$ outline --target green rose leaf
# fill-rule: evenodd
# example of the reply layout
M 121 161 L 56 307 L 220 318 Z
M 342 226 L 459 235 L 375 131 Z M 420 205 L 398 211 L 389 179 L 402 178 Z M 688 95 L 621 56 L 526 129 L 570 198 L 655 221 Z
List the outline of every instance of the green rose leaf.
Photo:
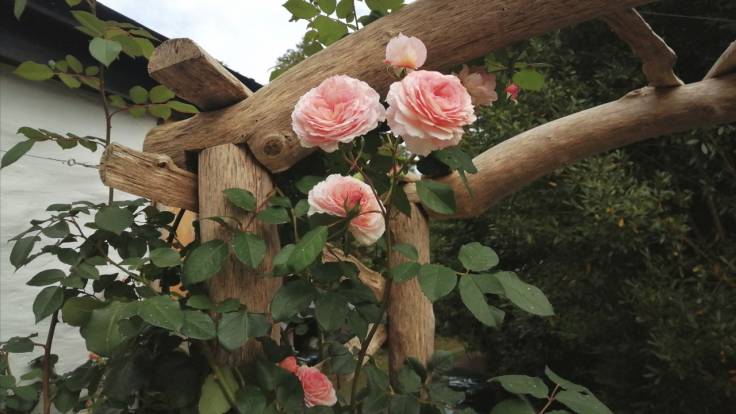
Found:
M 230 411 L 231 406 L 220 385 L 214 375 L 215 374 L 209 374 L 206 378 L 202 386 L 198 406 L 198 413 L 203 414 L 223 414 Z
M 306 175 L 308 176 L 301 177 L 295 184 L 296 188 L 302 193 L 306 195 L 314 186 L 324 180 L 324 177 Z
M 43 229 L 42 232 L 46 237 L 58 239 L 62 239 L 66 237 L 70 232 L 68 223 L 64 221 L 60 221 L 56 223 Z
M 26 153 L 33 147 L 35 141 L 31 140 L 26 140 L 28 141 L 23 141 L 16 144 L 7 151 L 3 156 L 0 162 L 0 168 L 4 168 L 12 164 L 22 157 Z
M 163 103 L 175 97 L 175 93 L 165 86 L 161 85 L 154 86 L 149 92 L 149 98 L 152 103 Z
M 32 340 L 28 337 L 11 337 L 2 347 L 3 350 L 10 353 L 25 353 L 32 352 L 34 348 L 34 344 Z
M 556 400 L 565 405 L 576 413 L 581 414 L 612 414 L 612 411 L 593 395 L 588 393 L 584 393 L 567 390 L 563 390 L 556 394 Z
M 555 315 L 552 306 L 542 291 L 534 286 L 521 281 L 515 273 L 511 272 L 499 272 L 494 274 L 504 289 L 504 294 L 510 301 L 523 310 L 532 314 L 542 316 L 548 316 Z
M 175 100 L 170 100 L 167 104 L 171 109 L 180 113 L 191 114 L 195 114 L 200 111 L 193 105 L 183 102 Z
M 257 268 L 265 256 L 267 249 L 266 242 L 255 235 L 247 232 L 237 232 L 233 238 L 232 246 L 236 256 L 241 262 L 253 269 Z
M 536 411 L 534 409 L 529 403 L 517 398 L 505 400 L 495 406 L 492 410 L 490 414 L 535 414 Z
M 312 27 L 318 31 L 318 37 L 320 42 L 326 45 L 330 45 L 340 39 L 348 33 L 348 27 L 343 23 L 323 15 L 319 15 L 314 19 L 310 25 Z
M 163 268 L 177 266 L 181 264 L 181 260 L 179 252 L 171 248 L 167 247 L 163 247 L 152 250 L 150 254 L 150 258 L 153 264 L 158 267 Z
M 391 268 L 390 275 L 393 280 L 397 282 L 404 282 L 412 279 L 419 273 L 421 266 L 419 263 L 413 262 L 409 262 L 403 263 Z
M 191 308 L 203 310 L 208 310 L 213 308 L 213 304 L 208 296 L 200 294 L 190 296 L 185 304 Z
M 550 380 L 564 389 L 567 390 L 578 392 L 588 391 L 586 387 L 576 384 L 559 376 L 553 371 L 549 367 L 545 367 L 545 374 Z
M 309 283 L 303 280 L 296 280 L 284 284 L 276 293 L 272 301 L 271 310 L 273 319 L 277 321 L 287 321 L 304 309 L 317 297 L 317 290 Z
M 227 349 L 231 351 L 237 349 L 247 341 L 248 339 L 267 335 L 271 329 L 271 325 L 263 315 L 250 313 L 243 311 L 226 313 L 220 321 L 217 330 L 217 336 L 220 343 Z
M 115 349 L 123 342 L 124 338 L 118 327 L 118 323 L 126 314 L 126 303 L 115 301 L 103 308 L 93 310 L 87 324 L 82 327 L 81 331 L 82 335 L 85 339 L 87 349 L 101 356 L 110 356 Z
M 188 310 L 183 312 L 183 320 L 182 333 L 188 337 L 200 340 L 208 340 L 213 339 L 216 335 L 216 327 L 211 317 L 207 313 Z
M 94 310 L 104 307 L 106 303 L 89 296 L 84 296 L 80 297 L 75 297 L 67 299 L 62 308 L 62 318 L 65 323 L 74 326 L 80 327 L 86 324 L 90 318 Z
M 320 13 L 319 9 L 305 0 L 289 0 L 282 5 L 292 14 L 295 20 L 302 19 L 308 20 L 316 16 Z
M 494 381 L 499 382 L 506 391 L 515 394 L 527 394 L 542 399 L 546 399 L 549 393 L 549 389 L 542 379 L 536 377 L 532 377 L 524 375 L 507 375 L 493 378 L 489 381 Z
M 33 307 L 33 311 L 36 323 L 49 316 L 57 310 L 60 309 L 64 302 L 64 292 L 63 288 L 55 286 L 50 286 L 41 290 L 34 300 Z
M 62 270 L 58 269 L 48 269 L 38 273 L 29 280 L 26 284 L 30 286 L 45 286 L 56 283 L 62 280 L 66 275 Z
M 418 252 L 415 246 L 408 244 L 397 244 L 393 246 L 393 249 L 413 261 L 419 260 Z
M 421 266 L 419 273 L 418 280 L 421 288 L 427 298 L 433 302 L 450 293 L 456 285 L 457 281 L 457 275 L 455 271 L 445 266 L 434 264 L 426 264 Z
M 183 268 L 183 281 L 188 285 L 206 281 L 219 271 L 228 255 L 228 248 L 226 243 L 221 240 L 211 240 L 200 245 L 190 253 L 185 262 Z
M 162 296 L 158 295 L 146 299 L 142 301 L 138 308 L 138 316 L 151 325 L 172 331 L 176 331 L 180 330 L 183 324 L 184 315 L 177 302 L 168 296 Z
M 315 316 L 322 329 L 329 332 L 334 331 L 341 327 L 341 326 L 345 320 L 348 308 L 347 307 L 348 304 L 344 297 L 336 293 L 328 292 L 318 298 L 316 302 Z
M 513 75 L 513 80 L 517 85 L 523 89 L 534 91 L 539 91 L 544 87 L 545 81 L 544 77 L 541 73 L 534 70 L 526 69 L 518 72 Z
M 107 206 L 98 211 L 95 216 L 95 224 L 100 228 L 119 235 L 133 223 L 133 213 L 126 208 L 114 207 Z
M 463 245 L 460 249 L 458 257 L 463 266 L 468 270 L 478 272 L 487 270 L 495 266 L 499 263 L 499 259 L 496 253 L 492 249 L 477 242 L 467 244 Z
M 456 209 L 454 194 L 453 190 L 449 185 L 429 180 L 419 180 L 416 184 L 417 193 L 423 205 L 433 211 L 442 214 L 451 214 L 455 213 Z
M 318 258 L 322 251 L 327 240 L 328 230 L 326 226 L 319 226 L 306 234 L 296 243 L 288 261 L 288 265 L 297 272 L 304 270 Z
M 325 14 L 329 15 L 335 12 L 336 6 L 336 0 L 317 0 L 317 3 L 319 7 Z
M 465 305 L 476 318 L 485 325 L 496 328 L 502 323 L 505 314 L 503 311 L 488 304 L 482 291 L 473 278 L 467 275 L 461 277 L 459 283 L 458 287 L 461 299 Z
M 89 43 L 89 52 L 94 58 L 105 66 L 109 66 L 113 61 L 117 59 L 122 50 L 122 46 L 119 42 L 98 37 L 96 37 Z
M 35 81 L 41 81 L 50 79 L 54 76 L 54 72 L 48 65 L 36 63 L 31 61 L 27 61 L 22 63 L 15 69 L 14 73 L 19 76 L 25 79 Z
M 290 219 L 288 212 L 286 209 L 278 207 L 268 207 L 257 214 L 256 218 L 261 221 L 265 223 L 272 224 L 279 224 L 288 223 Z
M 133 86 L 129 91 L 129 96 L 132 101 L 136 104 L 144 104 L 148 102 L 148 91 L 144 87 L 140 86 Z
M 17 240 L 14 244 L 10 254 L 10 261 L 13 266 L 17 269 L 22 266 L 26 264 L 29 256 L 35 244 L 39 239 L 38 237 L 34 236 L 26 237 Z

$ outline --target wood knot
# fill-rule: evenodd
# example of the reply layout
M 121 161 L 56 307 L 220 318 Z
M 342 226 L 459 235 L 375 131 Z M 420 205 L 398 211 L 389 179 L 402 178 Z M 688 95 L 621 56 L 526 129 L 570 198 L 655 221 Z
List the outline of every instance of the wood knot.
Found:
M 263 151 L 267 156 L 274 157 L 279 155 L 283 152 L 285 145 L 286 138 L 281 134 L 270 134 L 265 138 L 263 147 Z

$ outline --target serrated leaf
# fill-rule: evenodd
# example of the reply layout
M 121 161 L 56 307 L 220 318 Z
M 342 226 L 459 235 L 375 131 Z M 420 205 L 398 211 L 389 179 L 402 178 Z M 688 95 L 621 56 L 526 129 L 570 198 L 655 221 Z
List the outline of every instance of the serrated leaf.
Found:
M 64 292 L 63 288 L 55 286 L 50 286 L 41 290 L 34 300 L 33 307 L 33 311 L 36 323 L 49 316 L 57 310 L 60 309 L 64 302 Z
M 340 39 L 348 33 L 348 27 L 343 23 L 323 15 L 318 15 L 309 26 L 312 27 L 318 31 L 318 35 L 319 41 L 325 45 L 329 45 Z
M 433 211 L 442 214 L 451 214 L 455 213 L 456 209 L 455 199 L 453 190 L 449 185 L 430 180 L 421 180 L 416 183 L 417 193 L 423 205 Z
M 494 381 L 499 382 L 506 391 L 515 394 L 526 394 L 531 395 L 537 398 L 544 399 L 548 398 L 549 389 L 542 379 L 536 377 L 532 377 L 524 375 L 506 375 L 493 378 L 489 381 Z
M 257 206 L 257 201 L 254 195 L 249 191 L 244 189 L 234 188 L 228 188 L 223 191 L 228 201 L 237 207 L 245 211 L 250 212 L 255 210 Z
M 236 256 L 241 262 L 253 269 L 257 268 L 262 261 L 266 254 L 267 248 L 266 242 L 254 234 L 246 232 L 237 232 L 233 238 L 232 246 Z
M 75 10 L 71 12 L 72 16 L 85 28 L 87 29 L 87 33 L 93 37 L 100 36 L 104 34 L 107 28 L 106 23 L 101 20 L 91 13 L 83 10 Z
M 86 324 L 90 318 L 94 310 L 104 307 L 106 303 L 89 296 L 82 296 L 67 299 L 62 308 L 62 320 L 68 325 L 80 327 Z
M 539 72 L 534 70 L 526 69 L 515 73 L 513 76 L 513 82 L 523 89 L 534 91 L 539 91 L 544 87 L 545 81 L 544 76 Z
M 180 113 L 195 114 L 200 111 L 193 105 L 183 102 L 175 100 L 170 100 L 167 104 L 171 109 Z
M 456 285 L 457 281 L 457 275 L 455 271 L 445 266 L 434 264 L 426 264 L 421 266 L 419 273 L 418 280 L 421 288 L 427 298 L 433 302 L 450 293 Z
M 158 267 L 163 268 L 177 266 L 181 264 L 181 260 L 180 255 L 177 251 L 171 248 L 167 247 L 163 247 L 152 250 L 149 256 L 153 264 Z
M 420 263 L 412 262 L 406 262 L 393 267 L 390 271 L 390 275 L 392 279 L 396 282 L 404 282 L 410 280 L 415 277 L 418 273 L 421 267 Z
M 95 214 L 95 224 L 101 229 L 106 230 L 119 235 L 133 223 L 133 213 L 126 208 L 105 206 Z
M 545 367 L 545 375 L 554 383 L 559 385 L 562 389 L 578 392 L 587 391 L 586 387 L 576 384 L 568 380 L 563 378 L 557 374 L 548 367 Z
M 3 156 L 0 162 L 0 168 L 4 168 L 14 163 L 32 148 L 35 142 L 36 141 L 30 140 L 26 140 L 18 143 L 9 149 Z
M 504 316 L 504 312 L 496 308 L 489 305 L 486 301 L 485 296 L 472 277 L 467 275 L 461 277 L 458 287 L 461 299 L 470 312 L 481 322 L 488 326 L 496 328 L 502 323 Z
M 250 313 L 243 311 L 231 312 L 224 315 L 218 324 L 217 335 L 219 342 L 227 349 L 231 351 L 237 349 L 245 343 L 248 339 L 267 335 L 271 329 L 271 325 L 263 315 Z
M 89 43 L 89 52 L 94 58 L 105 66 L 109 66 L 113 61 L 117 59 L 122 50 L 122 46 L 119 42 L 98 37 L 96 37 Z
M 193 295 L 187 299 L 186 305 L 192 308 L 197 309 L 204 310 L 208 310 L 213 308 L 213 304 L 209 297 L 202 294 Z
M 81 62 L 75 57 L 72 55 L 65 55 L 65 60 L 70 68 L 76 73 L 82 73 L 83 71 L 83 66 Z
M 147 106 L 147 110 L 152 116 L 166 120 L 171 117 L 171 108 L 165 104 L 151 104 Z
M 306 175 L 300 178 L 295 184 L 296 188 L 302 193 L 306 195 L 314 186 L 322 181 L 324 181 L 324 177 Z
M 183 322 L 183 313 L 178 304 L 178 302 L 167 296 L 154 296 L 142 301 L 138 307 L 138 316 L 151 325 L 173 331 L 177 331 L 181 329 Z
M 296 280 L 284 284 L 276 293 L 272 301 L 271 308 L 272 317 L 276 321 L 287 321 L 306 308 L 317 297 L 317 291 L 311 284 L 303 280 Z
M 35 244 L 39 239 L 38 237 L 34 236 L 26 237 L 17 240 L 14 244 L 10 254 L 10 262 L 16 269 L 22 266 L 27 263 L 28 258 Z
M 510 301 L 523 310 L 532 314 L 542 316 L 548 316 L 555 315 L 552 306 L 544 294 L 539 288 L 521 281 L 515 273 L 511 272 L 499 272 L 494 274 L 504 289 L 504 294 Z
M 62 270 L 58 269 L 48 269 L 38 273 L 29 280 L 26 284 L 30 286 L 44 286 L 56 283 L 62 280 L 66 275 Z
M 212 277 L 221 269 L 224 262 L 228 255 L 228 248 L 226 243 L 221 240 L 211 240 L 200 245 L 190 253 L 185 262 L 183 268 L 183 281 L 189 285 L 205 281 Z
M 58 73 L 57 75 L 60 80 L 68 87 L 74 89 L 81 87 L 82 84 L 80 80 L 75 76 L 62 73 Z
M 198 410 L 199 414 L 223 414 L 230 411 L 231 406 L 221 387 L 215 378 L 214 374 L 210 374 L 206 378 L 202 386 L 200 393 L 200 397 L 198 405 Z
M 66 237 L 70 232 L 68 223 L 65 221 L 58 221 L 58 222 L 43 229 L 42 228 L 42 233 L 47 237 L 51 238 L 62 239 Z
M 336 293 L 328 292 L 319 297 L 319 298 L 316 302 L 315 314 L 317 321 L 322 328 L 324 330 L 329 332 L 334 331 L 341 327 L 346 318 L 347 308 L 348 304 L 344 297 Z
M 288 223 L 290 219 L 288 212 L 286 209 L 278 207 L 269 207 L 259 212 L 256 216 L 257 219 L 265 223 L 272 224 L 279 224 Z
M 317 0 L 317 4 L 322 11 L 327 15 L 329 15 L 335 12 L 336 6 L 336 0 Z
M 328 230 L 326 226 L 320 226 L 306 233 L 296 244 L 288 260 L 288 265 L 297 272 L 301 272 L 314 262 L 320 255 L 326 243 L 328 234 Z
M 303 19 L 308 20 L 316 16 L 320 13 L 319 9 L 308 2 L 304 0 L 287 0 L 283 5 L 292 15 L 296 19 Z
M 43 64 L 39 64 L 31 61 L 27 61 L 20 64 L 14 71 L 15 74 L 25 79 L 35 81 L 40 81 L 47 80 L 53 77 L 54 73 L 52 69 L 47 65 Z
M 149 98 L 151 102 L 156 103 L 163 103 L 168 101 L 176 96 L 175 93 L 165 86 L 161 85 L 157 85 L 150 90 L 149 94 Z
M 393 249 L 413 261 L 419 260 L 419 255 L 417 250 L 415 246 L 408 244 L 394 244 Z
M 191 338 L 201 340 L 208 340 L 213 339 L 216 335 L 216 327 L 211 317 L 204 312 L 188 310 L 183 312 L 184 319 L 183 320 L 182 333 Z
M 498 256 L 492 249 L 477 242 L 473 242 L 462 246 L 459 251 L 458 258 L 464 267 L 468 270 L 478 272 L 487 270 L 495 266 L 500 262 Z
M 132 101 L 136 104 L 144 104 L 148 102 L 148 91 L 141 86 L 133 86 L 129 91 L 129 96 Z
M 564 390 L 556 393 L 556 400 L 565 405 L 577 414 L 612 414 L 612 411 L 593 395 L 569 390 Z
M 517 398 L 512 399 L 507 399 L 496 405 L 495 405 L 490 414 L 535 414 L 535 411 L 532 406 L 528 403 L 524 401 Z

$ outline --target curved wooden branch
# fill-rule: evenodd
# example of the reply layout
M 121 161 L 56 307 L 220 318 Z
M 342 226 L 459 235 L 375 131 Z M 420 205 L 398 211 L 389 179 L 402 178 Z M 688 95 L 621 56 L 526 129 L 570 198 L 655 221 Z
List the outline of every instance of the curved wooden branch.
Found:
M 163 125 L 153 129 L 147 136 L 144 146 L 145 151 L 170 155 L 182 150 L 197 150 L 225 143 L 247 143 L 256 158 L 271 172 L 284 171 L 312 151 L 302 148 L 292 135 L 290 115 L 298 98 L 330 75 L 345 74 L 365 81 L 383 94 L 393 80 L 382 63 L 385 56 L 385 46 L 389 39 L 401 32 L 421 38 L 427 46 L 429 59 L 423 68 L 428 70 L 447 69 L 522 40 L 610 13 L 648 3 L 654 0 L 509 0 L 499 1 L 477 0 L 422 0 L 410 5 L 337 42 L 324 50 L 300 63 L 244 101 L 219 111 L 203 113 L 181 122 Z
M 654 137 L 678 132 L 702 126 L 736 121 L 736 75 L 728 75 L 675 88 L 659 89 L 647 87 L 632 92 L 618 100 L 550 122 L 511 138 L 491 148 L 473 159 L 480 172 L 467 178 L 474 195 L 468 193 L 459 175 L 453 174 L 439 180 L 451 186 L 456 194 L 457 213 L 451 216 L 432 215 L 436 218 L 464 218 L 478 216 L 497 202 L 535 180 L 559 168 L 570 164 L 585 157 Z M 415 184 L 408 184 L 405 189 L 410 200 L 418 201 Z
M 725 75 L 736 71 L 736 41 L 733 41 L 714 64 L 705 77 L 705 79 L 713 78 Z
M 655 33 L 649 25 L 635 9 L 617 11 L 607 15 L 602 18 L 618 36 L 627 43 L 642 62 L 642 68 L 651 86 L 660 87 L 679 86 L 684 83 L 675 75 L 673 69 L 677 58 L 675 53 L 660 36 Z

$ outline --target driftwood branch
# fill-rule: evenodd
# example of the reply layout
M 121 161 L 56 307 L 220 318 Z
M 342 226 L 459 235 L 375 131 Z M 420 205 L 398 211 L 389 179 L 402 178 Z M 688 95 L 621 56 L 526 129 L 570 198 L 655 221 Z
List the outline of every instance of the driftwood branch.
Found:
M 678 86 L 684 84 L 674 73 L 673 68 L 677 58 L 675 53 L 665 42 L 649 25 L 635 9 L 627 9 L 605 15 L 603 19 L 618 36 L 627 43 L 642 62 L 642 68 L 651 86 L 660 87 Z
M 714 64 L 705 77 L 705 79 L 711 79 L 731 73 L 736 72 L 736 41 L 733 41 Z
M 511 138 L 491 148 L 473 159 L 480 172 L 468 176 L 468 183 L 474 195 L 468 193 L 459 175 L 453 174 L 439 180 L 450 185 L 456 194 L 457 212 L 454 216 L 433 216 L 437 218 L 464 218 L 478 216 L 502 199 L 537 179 L 559 168 L 573 163 L 585 157 L 654 137 L 683 131 L 701 126 L 732 122 L 736 121 L 736 74 L 674 88 L 660 89 L 647 87 L 631 92 L 619 100 L 577 113 L 545 124 Z M 415 184 L 407 184 L 406 190 L 410 200 L 418 201 Z
M 198 184 L 196 175 L 175 165 L 171 158 L 165 155 L 144 153 L 118 144 L 111 144 L 106 149 L 102 157 L 99 169 L 101 180 L 106 186 L 171 206 L 193 211 L 198 211 Z
M 145 151 L 173 155 L 183 150 L 193 151 L 226 143 L 247 143 L 256 158 L 271 172 L 283 172 L 312 151 L 299 145 L 292 133 L 290 115 L 298 98 L 330 75 L 343 74 L 363 80 L 384 94 L 393 80 L 382 62 L 385 56 L 385 47 L 389 39 L 401 32 L 421 38 L 427 45 L 429 58 L 424 68 L 430 70 L 446 70 L 524 39 L 605 15 L 615 11 L 645 4 L 654 0 L 510 0 L 495 2 L 484 0 L 422 0 L 407 6 L 345 38 L 295 66 L 248 99 L 222 110 L 202 113 L 184 121 L 160 126 L 149 132 L 144 145 Z

